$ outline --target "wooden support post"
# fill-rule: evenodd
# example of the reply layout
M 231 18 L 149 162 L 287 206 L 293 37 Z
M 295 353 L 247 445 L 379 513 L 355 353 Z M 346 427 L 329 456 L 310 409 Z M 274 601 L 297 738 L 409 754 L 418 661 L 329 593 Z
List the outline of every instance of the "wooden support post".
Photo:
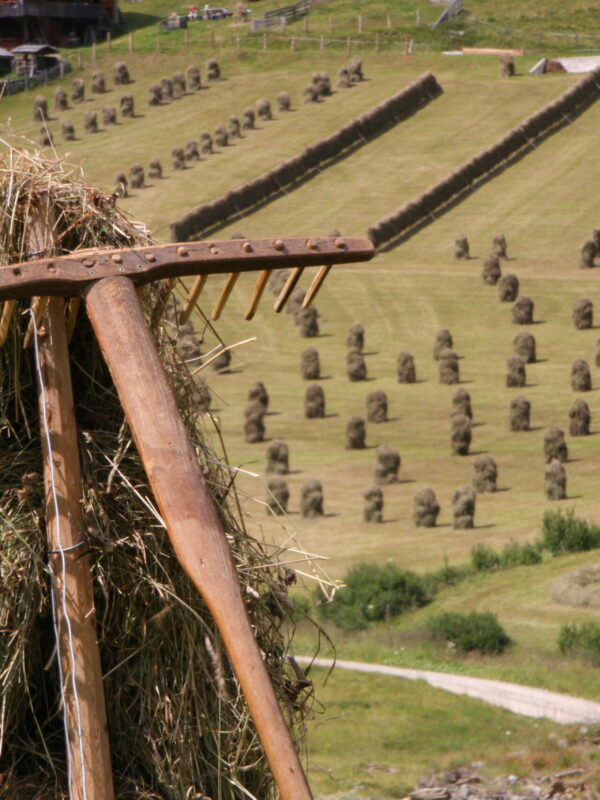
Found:
M 134 43 L 133 34 L 131 31 L 128 36 L 128 53 L 132 53 L 134 49 Z
M 59 62 L 59 76 L 62 80 L 64 78 L 65 70 L 65 63 L 62 58 L 60 58 L 58 64 Z
M 53 296 L 46 306 L 39 334 L 41 439 L 43 448 L 46 519 L 58 635 L 57 648 L 60 659 L 65 706 L 64 710 L 71 767 L 70 800 L 113 800 L 114 794 L 101 667 L 97 640 L 90 565 L 87 553 L 81 502 L 81 476 L 65 321 L 64 299 Z M 29 231 L 29 249 L 36 253 L 51 246 L 51 211 L 45 201 L 33 214 Z
M 268 35 L 266 31 L 264 32 L 263 33 L 263 50 L 267 50 L 268 48 Z
M 82 58 L 81 53 L 78 52 L 76 55 L 77 65 L 78 69 L 81 69 L 82 67 Z
M 391 30 L 392 26 L 391 16 L 388 12 L 387 17 L 387 28 Z
M 184 324 L 189 318 L 196 305 L 198 299 L 204 287 L 208 277 L 207 274 L 197 276 L 195 280 L 189 295 L 179 319 L 180 324 Z
M 269 270 L 264 270 L 260 272 L 256 282 L 246 311 L 244 316 L 245 320 L 251 320 L 254 316 L 263 293 L 269 280 L 270 272 Z
M 296 43 L 296 39 L 293 35 L 291 38 L 290 45 L 291 52 L 295 52 Z
M 359 33 L 362 33 L 363 29 L 363 15 L 359 13 L 357 23 L 357 28 Z
M 375 52 L 377 53 L 379 52 L 380 42 L 379 32 L 376 32 L 375 37 Z
M 160 39 L 160 33 L 161 32 L 157 31 L 156 36 L 156 52 L 160 52 L 161 48 Z
M 333 31 L 333 16 L 330 15 L 329 18 L 328 25 L 328 29 L 331 34 Z
M 207 486 L 193 445 L 188 436 L 132 283 L 126 277 L 110 277 L 92 284 L 85 293 L 86 307 L 99 344 L 109 367 L 137 448 L 174 550 L 187 573 L 202 595 L 216 623 L 245 696 L 270 765 L 282 800 L 312 800 L 312 796 L 267 673 L 249 621 L 239 586 L 235 567 L 222 525 Z
M 15 300 L 6 300 L 3 305 L 2 310 L 2 314 L 0 318 L 0 348 L 4 345 L 6 341 L 10 327 L 10 323 L 12 319 L 16 307 L 17 301 Z
M 420 26 L 421 22 L 420 15 L 420 11 L 418 8 L 416 11 L 416 26 Z
M 97 49 L 96 41 L 94 40 L 92 43 L 92 63 L 94 64 L 96 63 Z
M 112 35 L 111 31 L 108 31 L 106 35 L 107 52 L 111 54 L 112 48 Z
M 240 274 L 238 271 L 234 273 L 230 273 L 226 282 L 215 304 L 212 314 L 212 320 L 218 320 L 225 306 L 238 279 Z
M 324 37 L 322 34 L 320 37 L 320 52 L 323 52 L 324 50 Z
M 350 54 L 351 54 L 352 50 L 352 38 L 353 37 L 349 36 L 347 38 L 347 53 Z

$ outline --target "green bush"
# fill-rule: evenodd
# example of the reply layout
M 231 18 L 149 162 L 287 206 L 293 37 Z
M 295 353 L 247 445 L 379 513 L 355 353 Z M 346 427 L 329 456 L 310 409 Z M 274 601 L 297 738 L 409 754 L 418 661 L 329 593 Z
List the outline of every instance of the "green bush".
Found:
M 478 650 L 483 654 L 500 654 L 512 641 L 502 628 L 497 619 L 496 615 L 490 612 L 472 612 L 468 613 L 452 612 L 446 612 L 432 618 L 429 623 L 429 628 L 434 636 L 454 645 L 457 649 L 463 652 Z
M 471 563 L 474 570 L 479 571 L 484 571 L 496 569 L 500 566 L 501 560 L 499 554 L 491 548 L 484 544 L 480 543 L 471 548 Z
M 589 523 L 585 520 L 575 517 L 573 509 L 564 513 L 559 510 L 545 512 L 542 522 L 542 537 L 540 545 L 548 550 L 554 555 L 564 552 L 573 552 L 586 551 L 600 547 L 600 527 Z
M 520 544 L 514 541 L 511 541 L 504 546 L 500 556 L 501 568 L 509 568 L 524 565 L 533 565 L 542 562 L 542 556 L 540 548 L 536 543 L 528 543 Z
M 393 564 L 381 566 L 370 563 L 361 563 L 351 568 L 344 578 L 344 587 L 337 592 L 331 602 L 320 604 L 319 609 L 322 616 L 333 621 L 337 626 L 349 630 L 364 628 L 368 623 L 385 619 L 427 604 L 431 599 L 423 578 L 410 571 L 402 570 Z
M 465 580 L 473 574 L 473 568 L 469 565 L 452 566 L 447 563 L 445 566 L 432 572 L 425 573 L 424 577 L 425 585 L 430 593 L 434 594 L 442 588 L 456 585 Z
M 558 644 L 560 652 L 566 655 L 570 654 L 582 656 L 589 660 L 596 665 L 600 665 L 600 623 L 592 622 L 587 622 L 580 625 L 565 625 L 561 628 L 558 640 Z

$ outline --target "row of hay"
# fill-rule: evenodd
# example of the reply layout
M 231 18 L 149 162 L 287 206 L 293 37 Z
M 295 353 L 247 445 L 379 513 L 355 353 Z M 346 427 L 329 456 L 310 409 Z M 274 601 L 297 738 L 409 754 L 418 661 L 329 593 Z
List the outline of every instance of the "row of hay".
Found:
M 224 223 L 230 218 L 242 213 L 271 195 L 279 193 L 283 188 L 306 176 L 311 170 L 336 157 L 344 150 L 373 136 L 391 124 L 399 122 L 401 118 L 440 94 L 442 90 L 433 74 L 427 73 L 400 92 L 384 101 L 324 139 L 284 162 L 274 169 L 234 189 L 213 201 L 198 207 L 171 223 L 172 241 L 183 241 L 192 237 L 200 237 L 209 230 Z
M 408 202 L 369 228 L 368 236 L 377 247 L 401 234 L 419 223 L 472 185 L 521 150 L 531 145 L 533 140 L 546 133 L 570 114 L 575 112 L 596 98 L 599 90 L 600 72 L 598 68 L 554 100 L 526 119 L 519 125 L 491 146 L 481 151 L 458 169 L 448 175 L 416 199 Z

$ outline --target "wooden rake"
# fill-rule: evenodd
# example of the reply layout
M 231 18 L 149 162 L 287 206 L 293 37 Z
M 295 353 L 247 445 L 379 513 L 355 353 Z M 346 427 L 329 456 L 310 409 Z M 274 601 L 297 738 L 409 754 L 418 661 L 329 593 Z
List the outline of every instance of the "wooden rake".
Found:
M 274 305 L 280 312 L 306 266 L 320 266 L 304 299 L 304 307 L 311 303 L 332 265 L 371 259 L 374 252 L 370 240 L 343 237 L 331 238 L 210 241 L 113 250 L 89 250 L 0 268 L 0 300 L 4 301 L 0 326 L 0 346 L 4 343 L 16 300 L 33 297 L 31 330 L 39 352 L 40 414 L 42 429 L 49 551 L 57 604 L 58 647 L 62 671 L 70 769 L 70 800 L 112 800 L 114 795 L 100 662 L 96 639 L 91 579 L 83 533 L 80 470 L 68 350 L 68 318 L 64 309 L 82 301 L 109 368 L 157 504 L 176 555 L 204 599 L 216 623 L 245 696 L 282 800 L 309 800 L 312 795 L 255 640 L 224 531 L 202 473 L 195 451 L 182 421 L 135 289 L 147 283 L 167 278 L 169 291 L 179 277 L 197 275 L 182 314 L 182 322 L 189 317 L 209 275 L 227 274 L 226 282 L 213 310 L 213 318 L 218 319 L 241 272 L 260 271 L 244 317 L 251 320 L 273 269 L 293 268 Z M 32 224 L 29 237 L 30 253 L 51 253 L 49 211 Z

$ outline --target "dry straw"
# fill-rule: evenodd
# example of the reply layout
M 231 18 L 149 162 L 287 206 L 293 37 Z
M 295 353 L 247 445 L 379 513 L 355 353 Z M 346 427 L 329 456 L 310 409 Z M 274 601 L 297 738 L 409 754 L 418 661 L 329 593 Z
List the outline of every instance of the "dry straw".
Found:
M 534 307 L 534 302 L 529 296 L 521 295 L 517 299 L 511 309 L 512 321 L 514 324 L 527 325 L 533 323 Z
M 191 797 L 271 798 L 276 791 L 256 734 L 212 619 L 174 554 L 161 523 L 148 504 L 149 488 L 112 382 L 84 314 L 80 315 L 71 345 L 77 421 L 81 439 L 83 511 L 96 591 L 98 628 L 109 717 L 113 772 L 119 797 L 187 799 Z M 0 625 L 7 632 L 0 652 L 3 797 L 61 799 L 65 764 L 64 738 L 57 701 L 57 659 L 48 658 L 53 649 L 49 634 L 50 602 L 44 524 L 44 500 L 34 354 L 22 347 L 22 324 L 29 302 L 21 300 L 0 353 L 0 417 L 3 421 L 3 444 L 0 453 L 0 562 L 2 566 Z M 206 442 L 206 414 L 199 414 L 194 379 L 174 348 L 169 325 L 152 331 L 232 548 L 249 615 L 282 707 L 292 723 L 301 719 L 306 695 L 286 665 L 289 631 L 285 599 L 287 580 L 282 567 L 272 563 L 264 548 L 245 532 L 230 474 Z M 75 178 L 56 160 L 48 161 L 21 151 L 9 150 L 0 155 L 0 264 L 7 265 L 27 259 L 27 214 L 35 198 L 46 192 L 56 213 L 55 242 L 60 251 L 100 247 L 130 247 L 150 244 L 145 234 L 114 207 L 114 201 Z M 152 286 L 144 290 L 143 301 L 149 317 L 161 294 Z
M 366 523 L 379 523 L 383 522 L 383 512 L 384 498 L 382 490 L 375 486 L 364 492 L 363 496 L 364 500 L 363 513 L 363 518 Z
M 411 353 L 402 352 L 398 355 L 397 362 L 397 378 L 399 383 L 416 383 L 416 369 L 414 359 Z
M 398 482 L 398 475 L 401 464 L 401 458 L 397 449 L 389 445 L 380 445 L 375 452 L 375 460 L 374 479 L 376 484 L 381 485 L 386 485 Z
M 437 500 L 435 493 L 432 489 L 427 487 L 420 490 L 415 494 L 413 505 L 413 519 L 415 526 L 427 528 L 435 527 L 437 518 L 440 511 L 440 506 Z
M 387 422 L 388 418 L 388 401 L 387 394 L 382 390 L 374 390 L 367 395 L 366 406 L 367 404 L 367 419 L 369 422 L 380 423 Z

